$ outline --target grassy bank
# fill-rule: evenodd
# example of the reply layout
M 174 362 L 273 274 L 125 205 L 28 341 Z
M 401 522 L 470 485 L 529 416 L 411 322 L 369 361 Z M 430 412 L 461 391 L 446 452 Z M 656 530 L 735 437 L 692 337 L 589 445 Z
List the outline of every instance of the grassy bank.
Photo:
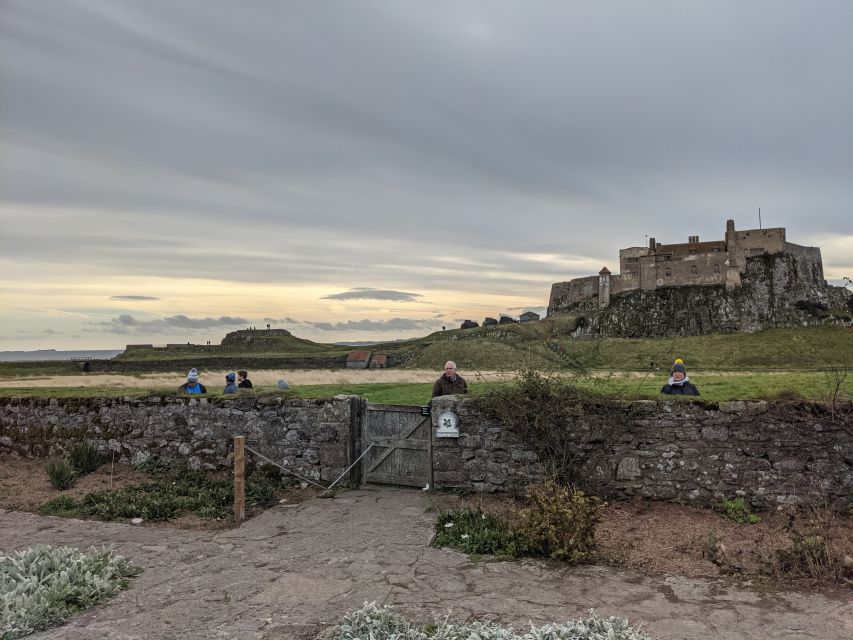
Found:
M 826 400 L 839 382 L 839 399 L 853 399 L 853 374 L 841 380 L 831 374 L 820 372 L 691 372 L 691 378 L 699 388 L 703 398 L 710 401 L 723 401 L 743 399 L 773 399 L 783 397 L 798 397 L 816 400 Z M 339 383 L 297 386 L 284 394 L 289 397 L 312 399 L 330 398 L 340 394 L 360 395 L 377 404 L 400 404 L 421 405 L 429 403 L 431 392 L 431 383 L 399 383 L 355 384 Z M 660 396 L 660 388 L 666 381 L 665 374 L 646 375 L 634 374 L 600 374 L 578 377 L 575 383 L 607 395 L 623 397 L 656 398 Z M 174 387 L 129 388 L 125 387 L 62 387 L 58 388 L 21 388 L 3 390 L 4 397 L 144 397 L 152 395 L 168 396 L 175 395 Z M 479 395 L 509 382 L 478 382 L 473 375 L 469 379 L 472 394 Z M 257 392 L 261 394 L 278 394 L 274 387 L 258 387 Z M 207 395 L 211 398 L 224 397 L 218 387 Z

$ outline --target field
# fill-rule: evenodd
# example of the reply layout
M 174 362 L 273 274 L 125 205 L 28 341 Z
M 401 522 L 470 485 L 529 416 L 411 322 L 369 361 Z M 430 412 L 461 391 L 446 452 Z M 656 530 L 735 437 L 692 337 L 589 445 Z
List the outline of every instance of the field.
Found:
M 187 359 L 198 368 L 211 396 L 221 395 L 226 369 L 249 368 L 258 393 L 276 393 L 276 380 L 286 379 L 293 389 L 288 394 L 311 399 L 344 393 L 362 395 L 376 403 L 425 404 L 429 399 L 431 385 L 448 359 L 455 360 L 476 395 L 510 381 L 518 371 L 532 367 L 549 375 L 574 377 L 577 384 L 614 396 L 656 398 L 675 357 L 682 358 L 704 398 L 711 401 L 785 397 L 850 399 L 853 395 L 853 377 L 846 374 L 853 361 L 853 327 L 820 327 L 773 329 L 751 334 L 729 334 L 661 339 L 572 339 L 573 317 L 560 317 L 539 322 L 439 332 L 410 342 L 374 345 L 370 351 L 389 354 L 406 361 L 403 366 L 374 370 L 263 367 L 266 358 L 297 358 L 310 364 L 312 358 L 341 357 L 349 348 L 316 343 L 290 336 L 256 334 L 251 343 L 165 349 L 137 349 L 126 352 L 116 360 L 143 366 L 144 373 L 83 373 L 75 362 L 9 363 L 0 375 L 6 396 L 108 396 L 172 394 L 185 379 Z

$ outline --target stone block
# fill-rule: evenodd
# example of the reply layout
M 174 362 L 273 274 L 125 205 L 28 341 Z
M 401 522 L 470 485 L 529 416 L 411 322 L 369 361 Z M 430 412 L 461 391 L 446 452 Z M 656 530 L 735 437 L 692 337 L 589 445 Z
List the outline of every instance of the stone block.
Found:
M 618 481 L 629 481 L 634 480 L 642 476 L 638 459 L 634 457 L 623 457 L 618 464 L 616 476 Z
M 714 426 L 707 426 L 701 429 L 701 435 L 704 440 L 727 440 L 729 437 L 729 432 L 727 428 Z

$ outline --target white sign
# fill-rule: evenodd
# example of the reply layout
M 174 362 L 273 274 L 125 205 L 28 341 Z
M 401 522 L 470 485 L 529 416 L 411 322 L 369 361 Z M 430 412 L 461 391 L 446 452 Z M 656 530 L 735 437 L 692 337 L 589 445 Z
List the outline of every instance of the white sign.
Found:
M 437 421 L 438 429 L 437 427 L 436 437 L 459 437 L 458 418 L 456 414 L 450 411 L 446 411 L 439 414 Z

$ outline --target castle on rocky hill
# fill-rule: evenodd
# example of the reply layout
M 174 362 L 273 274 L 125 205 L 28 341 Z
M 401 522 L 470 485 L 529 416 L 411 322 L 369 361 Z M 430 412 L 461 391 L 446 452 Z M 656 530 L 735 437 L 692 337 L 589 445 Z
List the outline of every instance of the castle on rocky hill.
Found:
M 629 247 L 619 251 L 620 274 L 612 274 L 606 266 L 596 275 L 552 284 L 547 314 L 574 312 L 590 316 L 584 320 L 589 332 L 630 337 L 661 335 L 691 335 L 720 331 L 749 331 L 774 326 L 821 323 L 828 319 L 844 323 L 850 323 L 850 296 L 844 288 L 827 286 L 824 279 L 821 253 L 819 247 L 807 247 L 787 242 L 785 228 L 736 230 L 734 220 L 727 220 L 724 239 L 700 242 L 698 236 L 690 236 L 687 243 L 661 244 L 651 237 L 648 247 Z

